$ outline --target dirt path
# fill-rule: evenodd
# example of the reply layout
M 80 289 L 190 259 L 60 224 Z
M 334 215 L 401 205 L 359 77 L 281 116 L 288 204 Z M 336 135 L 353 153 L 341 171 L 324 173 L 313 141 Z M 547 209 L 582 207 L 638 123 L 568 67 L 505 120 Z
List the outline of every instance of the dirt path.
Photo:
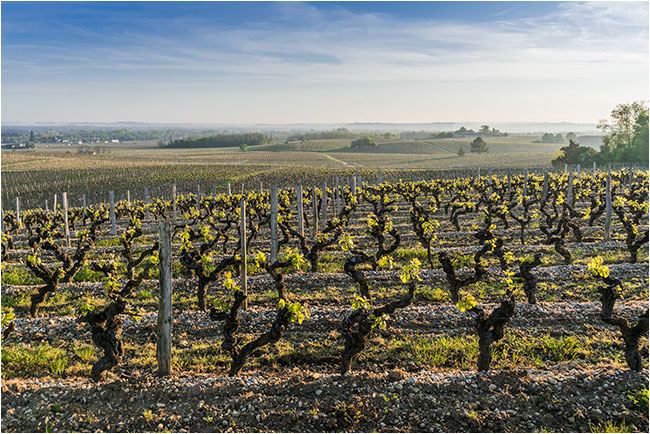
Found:
M 332 156 L 328 154 L 324 154 L 326 157 L 332 160 L 341 164 L 345 167 L 356 167 L 357 165 L 343 161 L 333 157 Z
M 455 155 L 457 155 L 457 153 L 443 147 L 434 143 L 430 142 L 425 142 L 425 143 L 430 145 L 445 152 Z

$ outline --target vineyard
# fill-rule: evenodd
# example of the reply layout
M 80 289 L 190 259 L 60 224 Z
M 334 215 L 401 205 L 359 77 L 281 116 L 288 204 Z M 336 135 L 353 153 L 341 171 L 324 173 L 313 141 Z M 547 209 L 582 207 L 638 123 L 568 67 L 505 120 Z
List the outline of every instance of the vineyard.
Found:
M 395 174 L 364 182 L 351 173 L 323 183 L 325 169 L 293 178 L 295 187 L 239 190 L 235 184 L 190 192 L 185 184 L 171 195 L 152 189 L 143 200 L 88 200 L 87 206 L 34 208 L 53 195 L 49 192 L 2 214 L 2 431 L 169 431 L 176 432 L 335 431 L 567 432 L 648 431 L 648 170 L 625 169 L 601 172 L 482 173 L 404 181 Z M 167 260 L 171 258 L 171 375 L 159 375 L 160 301 Z M 166 224 L 170 227 L 171 253 L 164 250 Z M 38 183 L 67 182 L 36 174 Z M 16 182 L 14 193 L 28 193 Z M 288 175 L 274 185 L 288 185 Z M 227 174 L 235 177 L 236 165 Z

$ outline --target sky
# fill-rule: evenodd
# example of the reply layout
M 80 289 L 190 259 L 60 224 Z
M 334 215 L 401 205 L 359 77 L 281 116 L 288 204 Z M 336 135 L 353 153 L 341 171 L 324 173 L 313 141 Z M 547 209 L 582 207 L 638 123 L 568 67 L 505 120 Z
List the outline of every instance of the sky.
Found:
M 132 122 L 225 124 L 385 122 L 599 122 L 618 104 L 648 99 L 649 55 L 649 2 L 125 2 L 1 2 L 1 119 L 3 123 L 65 122 Z

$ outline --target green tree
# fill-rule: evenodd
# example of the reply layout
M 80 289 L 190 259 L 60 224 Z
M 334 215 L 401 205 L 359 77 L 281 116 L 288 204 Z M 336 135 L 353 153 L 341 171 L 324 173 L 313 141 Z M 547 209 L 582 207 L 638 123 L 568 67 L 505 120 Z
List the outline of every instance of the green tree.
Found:
M 354 148 L 359 148 L 366 147 L 377 146 L 374 140 L 367 136 L 365 136 L 351 142 L 351 147 Z
M 479 130 L 479 133 L 486 135 L 490 134 L 490 127 L 487 125 L 482 125 Z
M 569 141 L 573 140 L 573 141 L 577 140 L 577 137 L 575 133 L 571 132 L 570 132 L 566 134 L 566 140 L 570 140 Z
M 241 152 L 247 152 L 248 150 L 248 145 L 245 143 L 241 143 L 239 147 Z
M 598 127 L 606 133 L 603 139 L 603 144 L 601 147 L 601 159 L 606 162 L 617 161 L 623 161 L 635 157 L 641 157 L 643 161 L 647 161 L 647 138 L 644 143 L 643 134 L 647 135 L 647 123 L 648 109 L 644 101 L 637 101 L 627 104 L 618 104 L 610 114 L 611 120 L 600 120 Z M 640 156 L 638 151 L 645 147 L 646 156 Z M 636 137 L 640 137 L 634 143 L 642 148 L 634 149 L 633 142 Z
M 471 144 L 470 152 L 475 153 L 486 153 L 488 152 L 488 148 L 486 142 L 479 136 L 472 141 Z
M 461 146 L 458 151 L 457 153 L 459 157 L 464 157 L 466 153 L 463 147 Z
M 583 164 L 593 160 L 596 156 L 596 152 L 591 148 L 583 146 L 573 140 L 570 139 L 568 146 L 561 147 L 556 158 L 552 160 L 552 165 L 571 164 Z

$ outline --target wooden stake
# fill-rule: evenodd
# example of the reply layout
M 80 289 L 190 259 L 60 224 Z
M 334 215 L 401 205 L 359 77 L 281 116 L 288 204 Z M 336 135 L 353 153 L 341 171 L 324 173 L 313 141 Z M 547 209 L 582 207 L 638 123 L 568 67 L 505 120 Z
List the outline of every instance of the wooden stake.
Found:
M 159 285 L 160 289 L 159 294 L 158 316 L 157 331 L 157 348 L 156 352 L 159 376 L 169 376 L 171 373 L 171 347 L 172 341 L 171 334 L 172 318 L 172 284 L 171 261 L 171 223 L 164 220 L 159 223 Z
M 316 187 L 315 185 L 312 189 L 312 196 L 313 218 L 313 236 L 316 237 L 318 233 L 318 213 L 317 196 Z
M 241 266 L 240 270 L 241 278 L 241 286 L 243 293 L 245 297 L 243 305 L 244 310 L 246 310 L 248 306 L 247 275 L 247 259 L 246 232 L 246 204 L 244 199 L 242 199 L 240 204 L 241 208 L 241 220 L 240 224 L 241 228 Z
M 297 208 L 298 230 L 299 234 L 304 237 L 304 224 L 303 203 L 302 185 L 298 185 L 296 188 L 297 204 Z
M 271 263 L 275 263 L 277 261 L 278 249 L 278 234 L 277 230 L 278 222 L 278 188 L 274 186 L 271 190 L 270 204 L 271 208 L 270 228 L 271 236 Z
M 174 226 L 176 222 L 177 212 L 177 199 L 176 201 L 177 191 L 176 185 L 175 182 L 172 186 L 172 219 Z
M 611 168 L 608 172 L 606 184 L 606 204 L 605 227 L 605 241 L 609 241 L 610 239 L 611 226 L 612 212 L 612 208 L 611 185 Z
M 111 233 L 114 237 L 116 234 L 116 220 L 115 213 L 114 196 L 114 192 L 109 190 L 110 217 L 111 223 Z
M 322 192 L 321 213 L 321 221 L 324 228 L 327 220 L 327 185 L 325 181 L 323 181 L 322 186 Z
M 64 230 L 67 246 L 69 249 L 71 245 L 70 238 L 69 222 L 68 215 L 68 207 L 67 192 L 63 192 L 62 195 L 63 206 L 64 212 Z

